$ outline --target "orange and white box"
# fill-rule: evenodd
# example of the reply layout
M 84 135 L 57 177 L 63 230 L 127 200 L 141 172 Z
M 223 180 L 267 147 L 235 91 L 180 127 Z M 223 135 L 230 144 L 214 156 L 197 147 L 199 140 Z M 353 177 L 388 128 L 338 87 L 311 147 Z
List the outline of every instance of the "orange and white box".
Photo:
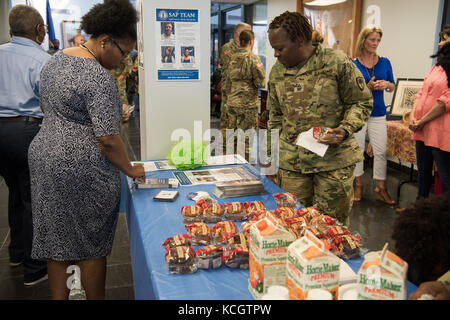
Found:
M 287 230 L 279 223 L 275 217 L 268 213 L 265 218 L 253 224 L 250 228 L 249 272 L 249 282 L 248 289 L 255 299 L 259 299 L 266 293 L 268 288 L 274 285 L 285 286 L 286 268 L 286 262 L 287 248 L 295 239 L 295 235 Z
M 316 237 L 308 230 L 307 230 L 304 236 L 291 244 L 288 249 L 286 267 L 286 286 L 289 292 L 289 296 L 290 300 L 306 300 L 308 296 L 308 291 L 315 289 L 321 289 L 329 291 L 332 295 L 333 299 L 336 300 L 338 296 L 340 269 L 340 259 L 329 251 L 327 245 Z
M 358 300 L 406 300 L 407 296 L 407 274 L 408 266 L 407 262 L 388 250 L 387 251 L 387 242 L 382 251 L 372 252 L 367 253 L 358 273 L 358 284 L 357 288 L 358 294 Z

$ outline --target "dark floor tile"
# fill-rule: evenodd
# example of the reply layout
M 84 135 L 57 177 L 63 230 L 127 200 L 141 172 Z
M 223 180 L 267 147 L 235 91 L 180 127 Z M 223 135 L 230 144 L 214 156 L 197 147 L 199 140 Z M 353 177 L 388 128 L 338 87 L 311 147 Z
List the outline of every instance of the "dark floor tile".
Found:
M 108 300 L 133 300 L 135 299 L 133 286 L 129 286 L 127 287 L 107 288 L 105 292 L 105 299 Z
M 107 265 L 106 286 L 107 289 L 112 288 L 122 287 L 133 286 L 133 280 L 131 266 L 131 262 L 126 264 Z
M 48 284 L 48 280 L 31 287 L 24 286 L 23 282 L 23 278 L 8 278 L 6 279 L 1 279 L 0 290 L 0 300 L 45 300 L 50 299 L 50 294 Z

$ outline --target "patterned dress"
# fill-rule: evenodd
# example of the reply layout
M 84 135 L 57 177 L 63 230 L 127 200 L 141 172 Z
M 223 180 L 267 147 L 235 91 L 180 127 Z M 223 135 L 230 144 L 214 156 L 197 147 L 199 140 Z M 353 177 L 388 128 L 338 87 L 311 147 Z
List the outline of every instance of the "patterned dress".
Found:
M 40 132 L 36 136 L 29 148 L 29 158 L 32 198 L 33 226 L 33 242 L 32 257 L 38 259 L 51 259 L 57 261 L 81 260 L 94 259 L 106 256 L 111 252 L 119 209 L 121 180 L 119 170 L 105 157 L 100 148 L 97 137 L 119 134 L 121 115 L 121 101 L 115 81 L 108 71 L 93 59 L 74 57 L 58 51 L 44 67 L 41 74 L 41 103 L 45 115 Z

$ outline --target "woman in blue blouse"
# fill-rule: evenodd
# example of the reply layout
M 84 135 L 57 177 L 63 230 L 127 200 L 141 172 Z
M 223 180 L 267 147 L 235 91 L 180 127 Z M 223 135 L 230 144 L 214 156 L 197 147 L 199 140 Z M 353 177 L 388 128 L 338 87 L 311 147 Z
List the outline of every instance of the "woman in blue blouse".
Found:
M 384 91 L 391 92 L 395 89 L 395 83 L 391 63 L 387 58 L 378 56 L 376 52 L 382 36 L 382 30 L 377 27 L 366 27 L 360 33 L 357 40 L 356 49 L 356 58 L 354 61 L 364 77 L 367 85 L 371 91 L 373 96 L 373 109 L 367 124 L 358 132 L 354 134 L 362 151 L 365 149 L 365 142 L 367 133 L 373 149 L 374 157 L 374 165 L 373 178 L 378 181 L 375 190 L 376 199 L 391 205 L 395 204 L 387 192 L 385 183 L 387 171 L 386 149 L 387 139 L 386 116 L 386 107 L 384 101 Z M 362 180 L 362 176 L 364 172 L 362 161 L 356 165 L 355 172 L 355 179 L 356 183 L 354 201 L 360 201 L 363 193 Z

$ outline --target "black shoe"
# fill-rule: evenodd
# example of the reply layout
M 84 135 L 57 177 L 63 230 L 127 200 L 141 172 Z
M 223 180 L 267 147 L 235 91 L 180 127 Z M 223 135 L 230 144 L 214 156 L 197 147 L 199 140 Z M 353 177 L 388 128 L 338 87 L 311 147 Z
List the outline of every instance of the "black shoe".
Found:
M 48 279 L 48 275 L 46 269 L 44 272 L 40 272 L 35 275 L 25 275 L 24 280 L 24 285 L 27 286 L 33 286 L 44 281 Z
M 24 262 L 20 261 L 15 262 L 17 261 L 10 261 L 9 265 L 12 267 L 17 267 L 21 265 L 22 265 L 22 263 Z

